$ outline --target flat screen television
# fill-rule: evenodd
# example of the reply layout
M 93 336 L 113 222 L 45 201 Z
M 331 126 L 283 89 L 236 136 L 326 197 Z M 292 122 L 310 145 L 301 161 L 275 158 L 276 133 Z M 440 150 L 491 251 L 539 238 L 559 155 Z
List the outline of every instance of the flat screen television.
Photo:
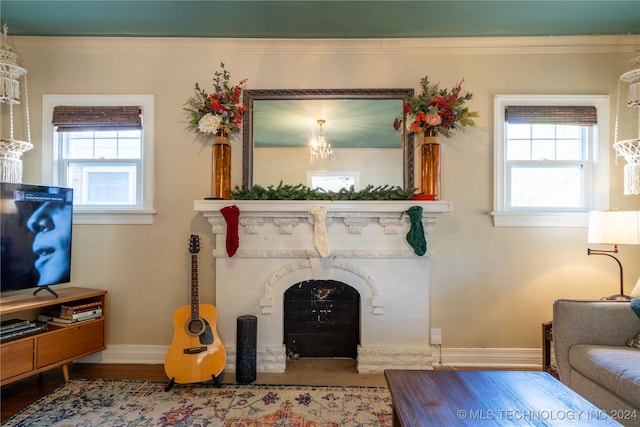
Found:
M 0 183 L 0 229 L 1 267 L 0 290 L 4 292 L 32 288 L 37 288 L 34 293 L 45 289 L 57 296 L 48 286 L 70 282 L 73 208 L 73 190 L 69 188 L 18 183 Z

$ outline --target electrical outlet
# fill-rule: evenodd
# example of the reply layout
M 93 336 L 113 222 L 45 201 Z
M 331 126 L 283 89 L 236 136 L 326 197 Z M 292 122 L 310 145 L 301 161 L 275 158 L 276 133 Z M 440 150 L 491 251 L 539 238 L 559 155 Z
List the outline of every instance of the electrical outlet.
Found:
M 430 330 L 430 340 L 432 345 L 441 345 L 442 343 L 442 338 L 441 329 L 439 328 L 433 328 L 431 329 Z

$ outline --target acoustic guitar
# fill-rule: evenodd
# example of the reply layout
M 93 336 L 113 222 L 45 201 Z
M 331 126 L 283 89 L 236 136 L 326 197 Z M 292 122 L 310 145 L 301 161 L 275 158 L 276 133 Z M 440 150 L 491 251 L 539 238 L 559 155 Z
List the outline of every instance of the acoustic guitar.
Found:
M 164 365 L 166 374 L 171 380 L 164 390 L 168 390 L 174 383 L 191 383 L 207 381 L 213 379 L 216 385 L 220 385 L 218 378 L 226 363 L 226 353 L 222 342 L 219 337 L 216 329 L 217 311 L 213 305 L 205 304 L 199 304 L 198 281 L 198 264 L 197 255 L 200 250 L 200 244 L 198 235 L 191 235 L 190 239 L 189 248 L 191 255 L 191 305 L 181 307 L 175 310 L 173 317 L 174 335 L 166 356 Z

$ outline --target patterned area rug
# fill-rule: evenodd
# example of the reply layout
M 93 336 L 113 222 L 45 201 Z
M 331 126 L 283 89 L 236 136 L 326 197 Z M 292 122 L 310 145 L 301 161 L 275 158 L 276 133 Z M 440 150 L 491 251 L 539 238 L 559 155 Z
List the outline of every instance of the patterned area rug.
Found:
M 81 426 L 91 427 L 102 426 L 192 426 L 259 427 L 276 426 L 291 427 L 378 426 L 392 426 L 391 398 L 388 389 L 381 387 L 290 386 L 276 385 L 224 385 L 220 388 L 207 385 L 176 385 L 165 393 L 165 383 L 143 381 L 113 380 L 86 380 L 74 379 L 7 420 L 2 426 L 56 426 L 60 427 Z

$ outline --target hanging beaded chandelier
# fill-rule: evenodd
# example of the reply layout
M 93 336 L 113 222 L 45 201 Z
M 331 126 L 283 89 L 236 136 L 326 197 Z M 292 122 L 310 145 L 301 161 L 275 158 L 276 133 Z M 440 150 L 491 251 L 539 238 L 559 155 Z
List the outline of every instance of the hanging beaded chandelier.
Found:
M 7 25 L 5 23 L 0 39 L 0 118 L 2 126 L 0 128 L 0 181 L 7 182 L 22 182 L 22 162 L 21 157 L 23 153 L 32 149 L 29 118 L 27 88 L 27 70 L 17 65 L 17 55 L 9 44 L 7 35 L 8 31 Z M 14 128 L 16 121 L 20 121 L 24 129 L 19 139 L 16 135 Z M 24 95 L 22 98 L 20 88 L 21 83 L 24 89 Z M 19 116 L 15 113 L 16 109 L 20 112 Z M 23 105 L 20 100 L 24 100 Z
M 613 147 L 616 151 L 618 157 L 623 157 L 627 163 L 624 167 L 624 195 L 636 195 L 640 194 L 640 56 L 631 59 L 629 63 L 633 69 L 621 75 L 618 81 L 614 141 Z M 619 130 L 619 122 L 621 99 L 621 92 L 623 83 L 628 85 L 627 107 L 636 108 L 638 118 L 635 138 L 619 140 L 618 136 Z

